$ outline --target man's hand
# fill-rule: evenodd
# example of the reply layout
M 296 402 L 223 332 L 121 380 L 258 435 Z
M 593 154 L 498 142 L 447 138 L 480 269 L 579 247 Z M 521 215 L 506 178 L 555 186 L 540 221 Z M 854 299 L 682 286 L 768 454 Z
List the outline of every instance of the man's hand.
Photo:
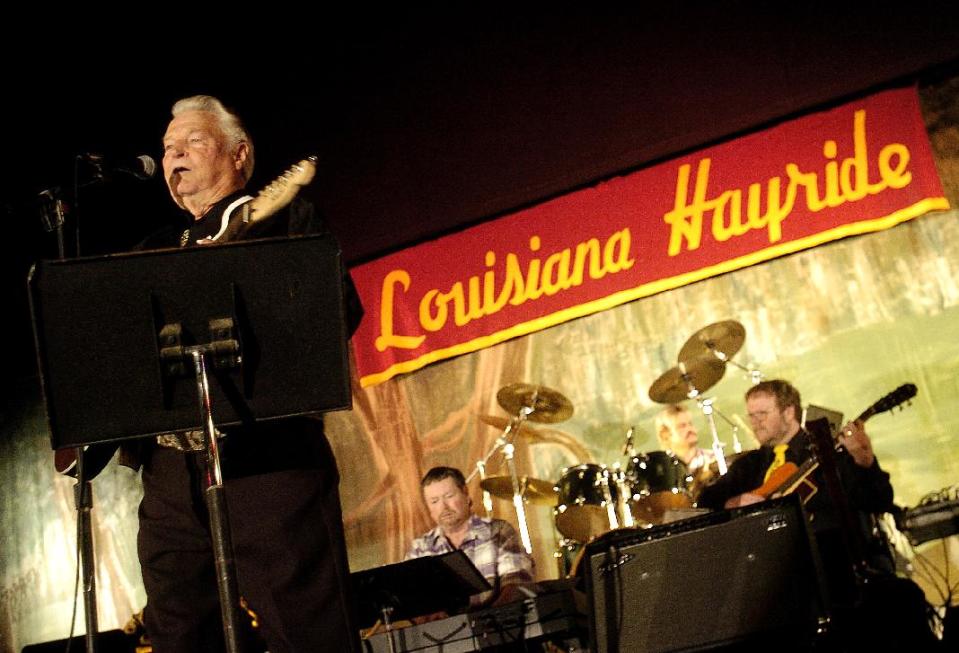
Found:
M 731 498 L 726 501 L 724 505 L 726 509 L 747 506 L 767 500 L 763 496 L 747 492 Z
M 873 464 L 875 458 L 870 439 L 866 433 L 862 421 L 853 421 L 844 426 L 840 434 L 839 443 L 843 446 L 853 459 L 855 463 L 859 466 L 867 468 Z
M 434 613 L 418 616 L 411 619 L 412 623 L 418 625 L 422 624 L 447 618 L 449 615 L 444 611 L 440 611 Z

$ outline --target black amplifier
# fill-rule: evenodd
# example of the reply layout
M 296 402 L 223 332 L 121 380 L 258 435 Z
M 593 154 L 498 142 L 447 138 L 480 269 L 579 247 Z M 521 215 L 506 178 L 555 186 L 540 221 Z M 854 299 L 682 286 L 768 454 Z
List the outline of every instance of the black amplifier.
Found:
M 698 651 L 733 643 L 812 642 L 828 620 L 820 563 L 806 517 L 797 496 L 793 495 L 746 508 L 712 513 L 648 529 L 623 529 L 610 532 L 587 545 L 585 561 L 589 608 L 592 653 Z

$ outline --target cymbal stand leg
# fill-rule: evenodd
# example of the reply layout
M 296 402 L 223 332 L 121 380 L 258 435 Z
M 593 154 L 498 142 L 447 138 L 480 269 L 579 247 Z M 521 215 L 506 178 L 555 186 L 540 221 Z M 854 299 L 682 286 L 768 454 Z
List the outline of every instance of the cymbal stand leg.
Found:
M 504 456 L 506 460 L 513 488 L 513 502 L 516 513 L 522 541 L 525 549 L 528 554 L 532 554 L 532 545 L 527 522 L 525 508 L 523 500 L 523 493 L 516 471 L 514 460 L 514 446 L 511 442 L 504 446 Z
M 731 427 L 733 440 L 733 449 L 735 453 L 742 453 L 742 445 L 738 437 L 739 426 L 732 420 L 726 416 L 717 408 L 716 409 L 713 405 L 712 410 Z M 711 402 L 714 400 L 707 400 Z
M 617 515 L 617 507 L 612 498 L 609 483 L 610 474 L 608 469 L 604 467 L 600 481 L 607 512 L 608 521 L 610 529 L 615 529 L 619 527 Z
M 492 499 L 492 495 L 488 491 L 484 489 L 482 502 L 485 510 L 488 517 L 492 517 L 493 506 Z M 481 481 L 486 479 L 485 469 L 486 461 L 477 461 L 476 465 Z
M 514 432 L 518 432 L 526 418 L 534 409 L 530 407 L 521 408 L 517 417 L 511 417 L 509 422 L 506 427 L 494 442 L 492 447 L 486 453 L 481 461 L 477 461 L 476 467 L 465 480 L 468 484 L 478 472 L 481 474 L 481 479 L 484 478 L 485 470 L 485 466 L 493 455 L 502 448 L 511 444 Z
M 713 399 L 697 399 L 698 402 L 709 424 L 713 439 L 712 448 L 717 464 L 720 475 L 725 475 L 728 471 L 723 450 L 724 445 L 719 439 L 714 417 L 713 418 L 714 409 L 712 405 Z
M 734 366 L 747 373 L 750 380 L 753 385 L 760 383 L 763 379 L 763 375 L 760 370 L 744 366 L 730 359 L 720 352 L 714 350 L 714 354 L 723 361 Z
M 621 515 L 624 527 L 633 527 L 635 523 L 630 507 L 631 493 L 625 481 L 625 473 L 617 462 L 614 466 L 613 476 L 617 490 L 617 502 L 620 516 Z
M 724 445 L 719 439 L 713 415 L 712 399 L 703 399 L 699 390 L 695 387 L 686 371 L 684 363 L 679 363 L 682 374 L 682 377 L 686 382 L 688 389 L 687 395 L 690 399 L 694 399 L 700 407 L 709 424 L 712 436 L 712 448 L 718 467 L 720 475 L 724 475 L 728 472 L 723 449 Z M 713 349 L 713 353 L 721 360 L 725 360 L 726 355 Z

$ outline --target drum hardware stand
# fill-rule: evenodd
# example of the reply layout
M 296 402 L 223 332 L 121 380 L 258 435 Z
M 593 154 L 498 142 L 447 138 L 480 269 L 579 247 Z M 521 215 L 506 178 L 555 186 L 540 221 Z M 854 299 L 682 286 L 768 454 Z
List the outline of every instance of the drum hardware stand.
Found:
M 618 492 L 618 506 L 620 513 L 623 517 L 623 527 L 633 527 L 635 523 L 632 512 L 629 508 L 629 503 L 632 498 L 631 493 L 631 489 L 626 485 L 625 473 L 617 462 L 613 467 L 613 476 Z M 635 426 L 631 425 L 627 430 L 625 441 L 622 453 L 629 458 L 635 457 L 635 448 L 633 442 L 633 438 L 635 430 Z
M 613 468 L 612 476 L 614 480 L 618 493 L 617 502 L 617 508 L 622 518 L 622 527 L 632 527 L 636 525 L 631 511 L 629 507 L 629 502 L 631 498 L 631 491 L 627 486 L 625 478 L 625 473 L 617 462 Z M 610 500 L 608 486 L 608 481 L 606 481 L 604 491 L 608 502 Z M 611 528 L 618 528 L 619 526 L 615 519 L 611 519 L 610 524 Z M 629 432 L 630 443 L 632 435 L 632 426 Z M 607 474 L 604 470 L 604 479 Z
M 609 484 L 610 474 L 609 470 L 604 465 L 599 482 L 601 486 L 607 513 L 608 523 L 611 529 L 619 528 L 619 524 L 617 516 L 617 503 L 613 501 Z
M 633 442 L 633 438 L 635 430 L 635 426 L 631 425 L 627 430 L 624 444 L 622 452 L 622 455 L 632 458 L 635 454 L 635 448 Z
M 744 366 L 733 360 L 723 352 L 714 348 L 707 343 L 709 350 L 713 353 L 715 357 L 725 363 L 733 365 L 746 373 L 748 378 L 754 386 L 763 380 L 763 375 L 760 370 Z
M 511 442 L 504 446 L 504 456 L 506 460 L 513 487 L 513 503 L 516 511 L 520 533 L 526 552 L 531 555 L 532 553 L 532 545 L 528 527 L 523 497 L 516 472 L 514 458 L 514 446 Z
M 697 402 L 708 422 L 712 436 L 712 449 L 717 463 L 719 475 L 725 475 L 728 470 L 723 449 L 725 445 L 719 440 L 718 433 L 713 415 L 714 411 L 720 412 L 713 407 L 713 399 L 703 399 L 699 391 L 693 384 L 686 372 L 685 362 L 680 362 L 679 366 L 688 388 L 687 396 Z M 713 349 L 713 353 L 720 359 L 725 358 L 724 354 Z M 723 416 L 723 420 L 730 421 Z
M 493 505 L 491 493 L 484 488 L 482 501 L 487 517 L 492 517 Z M 486 479 L 486 475 L 485 471 L 486 461 L 477 461 L 476 466 L 481 482 Z
M 536 394 L 534 393 L 528 405 L 520 408 L 517 417 L 511 419 L 509 423 L 482 460 L 477 462 L 476 468 L 466 480 L 469 482 L 477 472 L 485 473 L 485 466 L 493 455 L 502 448 L 513 489 L 513 504 L 517 515 L 518 525 L 525 550 L 528 554 L 532 554 L 532 546 L 523 499 L 523 494 L 516 471 L 514 459 L 515 448 L 512 442 L 513 435 L 522 425 L 529 415 L 535 411 Z M 484 508 L 486 505 L 486 498 L 484 494 Z M 490 499 L 489 513 L 492 508 Z
M 733 444 L 733 451 L 738 454 L 742 452 L 742 443 L 738 437 L 739 425 L 722 413 L 719 409 L 712 406 L 712 405 L 716 398 L 702 399 L 702 404 L 709 404 L 711 410 L 728 424 L 732 430 Z

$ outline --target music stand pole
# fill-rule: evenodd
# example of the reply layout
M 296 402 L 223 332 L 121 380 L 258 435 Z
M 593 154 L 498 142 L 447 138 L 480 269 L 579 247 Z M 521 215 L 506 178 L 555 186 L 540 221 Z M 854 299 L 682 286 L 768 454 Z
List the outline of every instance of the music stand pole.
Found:
M 381 612 L 383 619 L 389 645 L 389 649 L 390 653 L 397 653 L 394 638 L 394 631 L 391 616 L 394 609 L 392 606 L 385 605 L 381 608 Z
M 87 479 L 82 446 L 77 451 L 77 482 L 74 488 L 78 523 L 78 541 L 77 545 L 80 549 L 80 560 L 83 589 L 86 634 L 85 635 L 85 653 L 96 653 L 96 635 L 98 631 L 98 622 L 96 592 L 94 547 L 93 542 L 91 513 L 92 507 L 92 483 Z
M 226 649 L 230 653 L 239 653 L 237 618 L 235 606 L 239 605 L 239 599 L 228 514 L 220 465 L 218 444 L 212 414 L 212 409 L 206 365 L 207 346 L 186 347 L 184 351 L 192 357 L 194 364 L 199 402 L 207 457 L 205 498 L 209 514 L 217 580 Z

